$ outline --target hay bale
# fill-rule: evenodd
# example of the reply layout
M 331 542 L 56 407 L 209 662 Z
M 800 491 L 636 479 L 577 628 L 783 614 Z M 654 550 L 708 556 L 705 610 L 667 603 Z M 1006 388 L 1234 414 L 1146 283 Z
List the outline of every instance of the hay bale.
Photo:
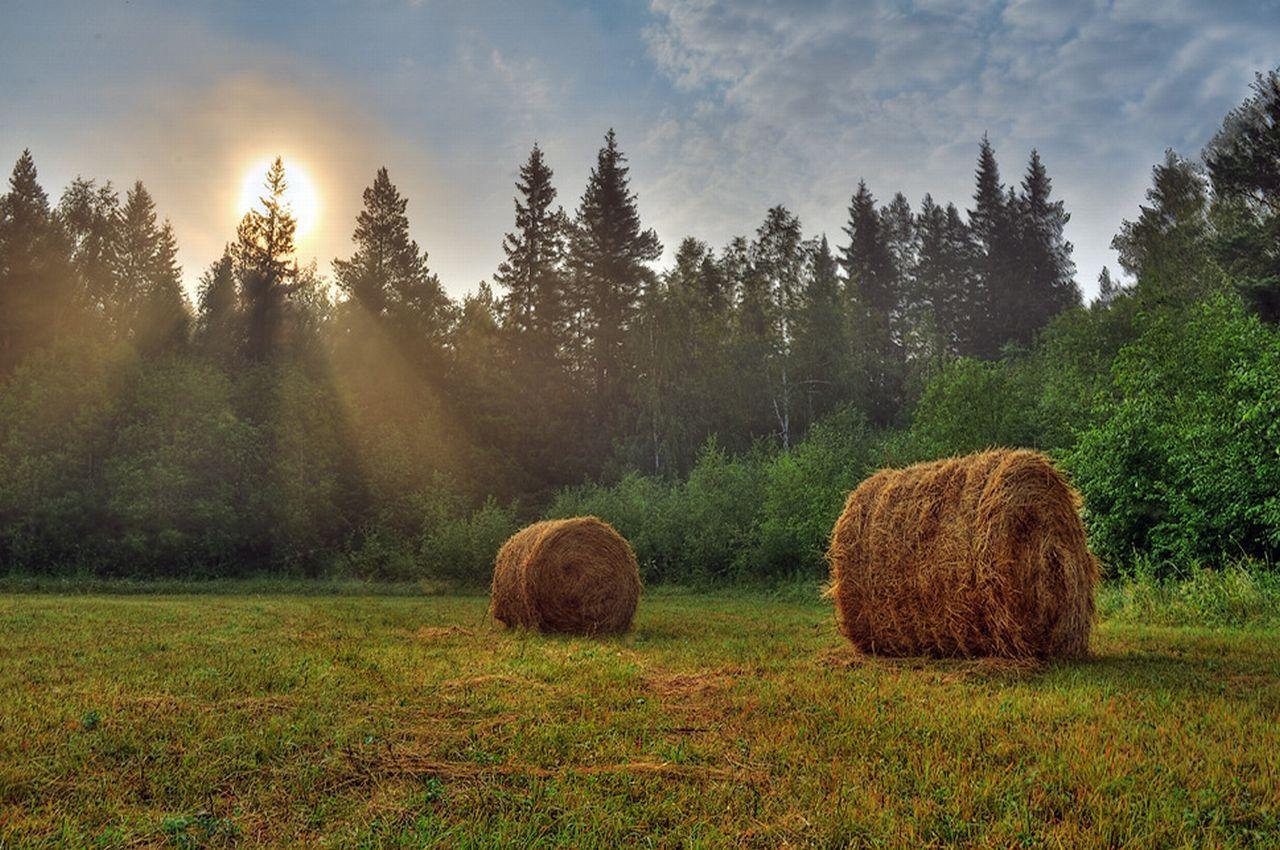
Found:
M 861 651 L 887 655 L 1043 657 L 1086 655 L 1093 618 L 1098 565 L 1089 550 L 1080 516 L 1080 498 L 1046 456 L 1029 450 L 996 450 L 875 473 L 851 493 L 834 528 L 828 554 L 831 582 L 827 593 L 834 598 L 840 630 Z
M 636 558 L 630 545 L 611 525 L 593 516 L 537 522 L 516 533 L 502 546 L 496 558 L 491 593 L 491 610 L 494 617 L 508 626 L 519 626 L 543 631 L 588 634 L 621 633 L 629 628 L 641 590 Z

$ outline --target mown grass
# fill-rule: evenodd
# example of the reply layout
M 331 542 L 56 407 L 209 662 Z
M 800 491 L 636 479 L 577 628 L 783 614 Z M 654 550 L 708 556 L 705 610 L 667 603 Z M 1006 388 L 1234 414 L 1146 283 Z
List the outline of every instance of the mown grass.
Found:
M 0 846 L 448 846 L 978 846 L 1270 847 L 1280 842 L 1280 634 L 1264 629 L 1147 626 L 1111 620 L 1101 623 L 1088 661 L 1048 664 L 866 660 L 846 650 L 823 603 L 756 593 L 655 593 L 643 600 L 635 630 L 623 638 L 599 641 L 503 632 L 487 621 L 483 596 L 369 597 L 274 595 L 73 596 L 53 594 L 0 596 Z

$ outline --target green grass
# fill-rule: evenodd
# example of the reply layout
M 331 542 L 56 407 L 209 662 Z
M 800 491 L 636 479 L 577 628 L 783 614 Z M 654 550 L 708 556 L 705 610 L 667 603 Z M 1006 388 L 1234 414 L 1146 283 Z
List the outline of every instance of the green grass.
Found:
M 843 646 L 824 603 L 762 594 L 654 593 L 644 599 L 633 633 L 606 642 L 506 633 L 487 622 L 483 596 L 0 595 L 0 846 L 127 846 L 683 846 L 1274 847 L 1280 837 L 1280 630 L 1100 624 L 1091 660 L 1046 665 L 858 659 Z

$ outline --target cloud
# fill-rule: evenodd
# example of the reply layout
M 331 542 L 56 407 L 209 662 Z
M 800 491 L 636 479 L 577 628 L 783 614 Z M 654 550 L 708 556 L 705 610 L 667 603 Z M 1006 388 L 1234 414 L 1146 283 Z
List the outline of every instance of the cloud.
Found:
M 977 141 L 987 131 L 998 149 L 1006 181 L 1019 181 L 1029 148 L 1039 147 L 1074 218 L 1067 233 L 1076 243 L 1081 282 L 1089 291 L 1103 262 L 1113 262 L 1107 244 L 1123 218 L 1135 212 L 1152 163 L 1169 144 L 1193 154 L 1215 129 L 1223 114 L 1243 97 L 1254 72 L 1276 63 L 1280 16 L 1246 5 L 1028 0 L 925 3 L 738 0 L 653 0 L 648 42 L 654 64 L 679 90 L 698 100 L 698 110 L 671 118 L 649 141 L 665 175 L 653 192 L 667 217 L 686 227 L 699 223 L 715 237 L 744 229 L 743 207 L 759 218 L 767 205 L 783 201 L 798 212 L 810 228 L 837 233 L 852 186 L 864 176 L 881 197 L 903 189 L 914 202 L 926 191 L 967 204 Z

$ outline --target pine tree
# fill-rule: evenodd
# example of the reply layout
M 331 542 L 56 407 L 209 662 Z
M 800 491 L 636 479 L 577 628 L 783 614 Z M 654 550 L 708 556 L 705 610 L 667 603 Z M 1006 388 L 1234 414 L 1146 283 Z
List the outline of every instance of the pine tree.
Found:
M 518 356 L 534 355 L 547 362 L 558 357 L 558 341 L 565 331 L 567 321 L 565 299 L 565 263 L 568 223 L 562 208 L 552 208 L 557 192 L 552 184 L 553 171 L 547 164 L 539 146 L 535 144 L 526 163 L 520 168 L 520 180 L 516 186 L 524 200 L 515 199 L 515 231 L 506 234 L 503 246 L 505 258 L 493 280 L 508 293 L 502 303 L 506 324 L 515 337 Z
M 646 285 L 654 279 L 648 264 L 661 256 L 661 245 L 654 230 L 641 228 L 634 192 L 630 191 L 625 157 L 618 148 L 613 130 L 608 131 L 578 209 L 571 241 L 572 291 L 570 302 L 579 315 L 579 327 L 597 402 L 597 422 L 607 431 L 626 383 L 624 353 L 626 335 Z
M 794 343 L 797 383 L 804 390 L 805 428 L 818 418 L 833 409 L 838 401 L 849 389 L 849 376 L 846 369 L 845 310 L 837 261 L 824 234 L 809 253 L 805 283 L 794 334 Z
M 973 208 L 969 212 L 968 224 L 976 250 L 975 265 L 976 276 L 969 307 L 965 312 L 973 324 L 964 337 L 967 342 L 965 354 L 989 358 L 996 356 L 1011 334 L 1011 327 L 1016 315 L 1013 300 L 1016 240 L 1006 192 L 1000 180 L 995 154 L 988 138 L 985 134 L 980 144 Z
M 901 293 L 897 292 L 893 261 L 875 201 L 864 181 L 860 181 L 849 208 L 849 222 L 845 229 L 850 241 L 844 249 L 841 263 L 846 273 L 849 328 L 847 338 L 851 347 L 849 360 L 866 371 L 868 382 L 863 407 L 869 419 L 876 424 L 888 424 L 897 416 L 901 400 L 903 351 L 894 334 L 894 318 L 901 310 Z
M 24 150 L 15 165 L 9 181 L 9 192 L 0 199 L 0 379 L 4 378 L 24 356 L 54 339 L 69 324 L 74 312 L 74 278 L 70 265 L 71 245 L 59 223 L 51 212 L 47 195 L 39 184 L 36 167 L 29 150 Z
M 784 448 L 790 447 L 795 432 L 793 418 L 801 399 L 796 381 L 794 359 L 794 327 L 800 312 L 803 282 L 807 252 L 799 219 L 780 204 L 770 209 L 759 229 L 751 250 L 752 280 L 754 286 L 761 287 L 764 300 L 763 329 L 765 334 L 758 342 L 765 379 L 765 397 L 769 402 L 776 429 Z
M 1280 225 L 1280 69 L 1256 76 L 1252 95 L 1226 117 L 1221 128 L 1205 150 L 1205 161 L 1214 190 L 1219 222 L 1218 251 L 1236 286 L 1264 321 L 1280 324 Z
M 852 292 L 888 337 L 892 319 L 899 305 L 899 293 L 895 291 L 895 268 L 882 222 L 875 205 L 875 200 L 864 181 L 860 181 L 849 208 L 849 222 L 844 231 L 851 241 L 844 249 L 841 264 Z
M 140 180 L 129 189 L 118 216 L 113 275 L 115 280 L 111 295 L 106 304 L 105 315 L 115 334 L 122 339 L 131 340 L 135 337 L 144 300 L 152 279 L 156 276 L 161 234 L 153 199 Z
M 899 192 L 880 210 L 881 228 L 890 258 L 896 304 L 890 319 L 894 337 L 902 340 L 910 330 L 906 316 L 916 311 L 912 303 L 916 288 L 912 277 L 919 249 L 919 237 L 914 216 L 909 203 L 903 193 Z
M 1019 219 L 1019 234 L 1020 238 L 1018 288 L 1015 301 L 1016 313 L 1009 318 L 1017 320 L 1017 332 L 1012 341 L 1024 346 L 1030 345 L 1035 334 L 1061 311 L 1080 304 L 1081 294 L 1074 278 L 1075 267 L 1071 258 L 1072 246 L 1064 237 L 1065 225 L 1071 220 L 1061 201 L 1050 201 L 1051 183 L 1037 151 L 1033 149 L 1016 207 Z
M 1095 303 L 1103 307 L 1107 307 L 1111 305 L 1122 290 L 1120 286 L 1113 278 L 1108 267 L 1104 266 L 1101 271 L 1098 277 L 1098 281 L 1099 293 Z
M 369 319 L 386 322 L 397 335 L 400 343 L 432 367 L 438 366 L 448 321 L 448 300 L 438 279 L 427 267 L 427 255 L 409 235 L 406 200 L 390 180 L 387 168 L 378 169 L 373 185 L 363 192 L 364 207 L 357 217 L 353 238 L 357 249 L 348 260 L 333 260 L 337 285 L 348 297 L 351 304 Z
M 181 269 L 177 261 L 177 243 L 171 223 L 166 219 L 158 231 L 155 254 L 140 297 L 133 330 L 133 337 L 138 350 L 145 354 L 171 353 L 186 345 L 191 328 L 191 310 L 181 283 Z
M 233 255 L 229 245 L 219 260 L 215 261 L 201 278 L 198 291 L 198 304 L 194 336 L 197 347 L 209 356 L 225 364 L 230 362 L 240 351 L 243 345 L 242 335 L 243 325 L 240 314 L 239 296 Z
M 260 207 L 246 213 L 238 228 L 234 254 L 239 280 L 245 324 L 245 353 L 250 361 L 260 362 L 271 358 L 282 347 L 290 298 L 296 289 L 297 265 L 293 258 L 296 221 L 285 205 L 284 196 L 287 186 L 282 158 L 277 157 L 268 171 L 265 184 L 266 193 L 259 199 Z

